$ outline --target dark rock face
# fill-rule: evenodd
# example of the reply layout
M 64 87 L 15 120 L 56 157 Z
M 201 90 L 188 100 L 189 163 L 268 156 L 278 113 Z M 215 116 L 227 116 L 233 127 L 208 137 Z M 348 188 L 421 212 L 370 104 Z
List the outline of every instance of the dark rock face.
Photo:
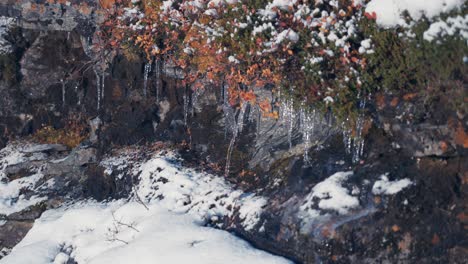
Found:
M 196 93 L 181 86 L 177 69 L 163 64 L 160 72 L 155 71 L 157 65 L 153 61 L 151 72 L 145 73 L 144 59 L 131 60 L 122 55 L 108 56 L 112 63 L 105 64 L 92 48 L 99 12 L 95 1 L 71 1 L 70 5 L 8 0 L 6 4 L 0 4 L 0 16 L 16 17 L 16 25 L 6 38 L 12 41 L 13 51 L 8 56 L 17 68 L 12 79 L 0 73 L 0 147 L 15 136 L 28 136 L 46 124 L 60 129 L 65 126 L 68 115 L 77 112 L 89 118 L 93 133 L 89 141 L 70 152 L 60 145 L 45 145 L 24 151 L 43 154 L 43 159 L 24 162 L 7 168 L 9 180 L 13 180 L 33 174 L 38 165 L 45 165 L 45 180 L 55 179 L 54 188 L 47 191 L 48 199 L 45 205 L 32 208 L 5 217 L 6 223 L 0 227 L 0 247 L 11 248 L 22 239 L 36 218 L 47 208 L 54 208 L 68 199 L 91 197 L 101 200 L 124 196 L 131 191 L 131 183 L 126 178 L 119 182 L 97 165 L 101 155 L 115 146 L 138 144 L 150 141 L 166 141 L 184 146 L 182 152 L 190 166 L 209 164 L 214 171 L 222 172 L 232 135 L 232 124 L 244 117 L 244 127 L 235 141 L 228 180 L 247 190 L 259 193 L 270 199 L 260 224 L 252 230 L 246 230 L 233 219 L 226 221 L 225 228 L 234 231 L 260 248 L 288 257 L 299 263 L 468 263 L 467 224 L 468 167 L 467 152 L 467 117 L 453 111 L 449 106 L 450 97 L 442 94 L 428 105 L 426 98 L 399 95 L 383 97 L 368 107 L 373 122 L 365 135 L 364 154 L 359 164 L 353 164 L 350 155 L 346 153 L 341 131 L 327 116 L 318 125 L 309 150 L 309 162 L 303 160 L 304 145 L 296 120 L 292 123 L 291 148 L 288 136 L 288 123 L 261 117 L 253 107 L 246 109 L 245 117 L 237 110 L 223 108 L 223 93 L 215 87 L 208 86 Z M 345 214 L 327 211 L 329 218 L 304 229 L 304 220 L 298 215 L 306 197 L 316 185 L 338 171 L 351 171 L 355 172 L 343 185 L 350 192 L 357 185 L 360 189 L 358 207 Z M 413 185 L 394 195 L 374 195 L 371 184 L 387 173 L 390 180 L 410 179 Z M 262 97 L 272 97 L 266 88 Z M 52 159 L 62 160 L 56 164 Z

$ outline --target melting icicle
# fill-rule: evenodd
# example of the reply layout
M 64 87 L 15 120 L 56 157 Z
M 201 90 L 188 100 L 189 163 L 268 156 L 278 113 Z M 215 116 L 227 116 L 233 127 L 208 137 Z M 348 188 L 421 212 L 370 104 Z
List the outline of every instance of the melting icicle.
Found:
M 261 111 L 258 105 L 250 105 L 250 108 L 248 120 L 249 123 L 255 123 L 256 125 L 256 132 L 257 136 L 259 136 L 260 130 L 261 112 Z
M 229 103 L 229 92 L 227 87 L 223 86 L 223 97 L 223 111 L 225 123 L 225 138 L 226 140 L 228 132 L 234 133 L 235 128 L 236 124 L 235 112 Z
M 292 146 L 292 136 L 294 127 L 294 123 L 296 118 L 296 115 L 294 107 L 293 102 L 292 100 L 287 100 L 281 104 L 282 121 L 286 124 L 287 128 L 287 132 L 289 147 L 290 149 Z
M 101 97 L 102 101 L 104 99 L 105 91 L 105 73 L 103 70 L 101 73 Z
M 80 95 L 78 90 L 79 86 L 79 84 L 77 81 L 74 88 L 75 92 L 75 93 L 77 97 L 77 105 L 81 105 L 81 95 Z
M 360 101 L 359 108 L 360 112 L 357 118 L 355 125 L 355 133 L 353 134 L 352 130 L 346 128 L 346 123 L 349 123 L 349 119 L 347 119 L 347 122 L 342 124 L 343 130 L 343 141 L 345 148 L 346 153 L 350 155 L 353 163 L 358 163 L 364 153 L 364 149 L 365 141 L 363 137 L 363 132 L 365 121 L 363 111 L 366 106 L 366 98 Z
M 154 68 L 155 76 L 155 82 L 156 98 L 156 102 L 159 102 L 160 79 L 161 69 L 161 61 L 158 59 L 156 59 L 155 62 L 155 70 Z
M 226 159 L 225 176 L 228 176 L 230 171 L 230 165 L 233 148 L 238 135 L 242 130 L 243 125 L 244 121 L 244 117 L 247 107 L 248 103 L 246 103 L 241 106 L 239 113 L 237 117 L 237 120 L 234 127 L 232 137 L 229 145 Z
M 100 76 L 97 71 L 96 69 L 95 72 L 96 78 L 97 100 L 97 110 L 101 109 L 100 108 L 101 100 L 101 80 Z
M 314 110 L 310 113 L 306 111 L 305 106 L 302 106 L 300 112 L 300 127 L 302 135 L 302 139 L 304 144 L 304 153 L 303 157 L 305 162 L 309 164 L 309 149 L 311 148 L 312 144 L 311 145 L 312 136 L 315 130 L 316 114 L 315 110 Z
M 195 110 L 198 106 L 198 101 L 199 97 L 201 94 L 200 88 L 198 88 L 194 91 L 193 92 L 191 98 L 191 112 L 192 118 L 195 114 Z
M 359 109 L 360 108 L 361 113 L 360 113 L 356 122 L 356 136 L 354 140 L 353 162 L 355 163 L 359 162 L 361 157 L 362 157 L 364 148 L 364 139 L 362 135 L 364 126 L 365 119 L 364 118 L 364 114 L 361 112 L 365 109 L 366 105 L 366 100 L 365 98 L 360 101 Z
M 97 98 L 97 109 L 98 111 L 101 107 L 101 102 L 104 97 L 105 83 L 105 72 L 103 71 L 99 74 L 98 70 L 95 69 L 96 80 Z
M 183 104 L 184 120 L 184 124 L 187 128 L 188 119 L 189 103 L 189 98 L 187 94 L 186 93 L 183 97 Z
M 343 126 L 343 143 L 345 147 L 345 151 L 347 154 L 351 154 L 352 150 L 352 134 L 350 130 L 345 128 L 346 125 L 343 121 L 342 128 Z M 349 122 L 349 119 L 347 119 L 347 122 Z
M 144 68 L 144 80 L 143 89 L 143 93 L 146 98 L 147 94 L 147 86 L 149 74 L 151 71 L 151 62 L 147 63 L 145 63 Z
M 66 101 L 66 83 L 62 78 L 61 82 L 62 86 L 62 106 L 65 107 Z

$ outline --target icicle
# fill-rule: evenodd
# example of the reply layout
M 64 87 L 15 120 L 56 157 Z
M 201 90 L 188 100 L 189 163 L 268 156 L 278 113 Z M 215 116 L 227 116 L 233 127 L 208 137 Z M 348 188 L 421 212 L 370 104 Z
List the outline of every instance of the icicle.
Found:
M 99 75 L 97 70 L 95 68 L 96 81 L 97 97 L 97 110 L 99 110 L 101 105 L 101 79 L 100 75 Z
M 183 106 L 184 120 L 184 124 L 187 128 L 188 119 L 189 103 L 189 98 L 187 94 L 186 95 L 186 91 L 183 97 Z
M 302 138 L 304 146 L 304 153 L 303 157 L 305 162 L 309 164 L 309 149 L 310 149 L 312 145 L 311 143 L 311 139 L 315 129 L 315 111 L 314 109 L 310 115 L 306 108 L 304 104 L 301 108 L 300 113 L 300 127 L 302 135 Z
M 293 102 L 292 100 L 287 100 L 281 104 L 281 115 L 283 123 L 285 123 L 287 128 L 287 134 L 289 146 L 290 149 L 292 146 L 292 136 L 294 127 L 294 123 L 296 118 L 296 115 Z
M 105 73 L 103 70 L 101 73 L 101 79 L 102 77 L 101 84 L 101 100 L 105 99 L 104 98 L 105 90 Z
M 365 109 L 366 105 L 366 98 L 364 97 L 365 98 L 360 101 L 359 110 L 361 111 L 356 122 L 356 136 L 354 140 L 354 146 L 353 158 L 352 158 L 354 163 L 358 163 L 360 160 L 363 154 L 364 146 L 364 139 L 362 135 L 364 126 L 364 114 L 361 112 Z
M 97 99 L 97 110 L 100 110 L 101 106 L 101 103 L 104 97 L 105 85 L 105 73 L 106 72 L 102 71 L 99 73 L 97 69 L 94 69 L 94 70 L 96 77 L 96 81 Z
M 61 82 L 62 86 L 62 106 L 65 107 L 66 103 L 66 83 L 62 78 Z
M 149 74 L 151 71 L 151 62 L 147 62 L 149 63 L 145 63 L 144 68 L 144 80 L 143 89 L 143 93 L 146 98 L 147 94 L 147 86 Z
M 78 90 L 79 86 L 79 85 L 78 81 L 75 85 L 75 88 L 74 88 L 76 96 L 77 96 L 78 102 L 77 100 L 77 105 L 81 105 L 81 97 Z
M 234 133 L 234 128 L 236 124 L 235 113 L 235 112 L 229 103 L 229 91 L 227 87 L 223 85 L 223 111 L 225 123 L 225 139 L 226 139 L 229 132 Z
M 198 99 L 201 93 L 198 87 L 195 91 L 193 91 L 191 99 L 191 112 L 192 118 L 195 114 L 195 110 L 198 105 Z
M 156 59 L 155 64 L 155 70 L 154 68 L 155 76 L 155 82 L 156 98 L 156 102 L 159 102 L 160 79 L 161 67 L 161 61 L 158 59 Z
M 344 121 L 342 125 L 343 129 L 343 143 L 345 147 L 345 151 L 347 154 L 351 154 L 352 150 L 352 135 L 351 131 L 347 128 L 346 129 L 346 124 Z M 349 122 L 349 119 L 347 119 L 347 122 Z
M 226 176 L 228 176 L 230 171 L 230 165 L 233 148 L 238 135 L 242 130 L 244 119 L 245 112 L 247 108 L 248 103 L 244 103 L 241 107 L 239 111 L 233 132 L 228 149 L 226 160 L 225 175 Z

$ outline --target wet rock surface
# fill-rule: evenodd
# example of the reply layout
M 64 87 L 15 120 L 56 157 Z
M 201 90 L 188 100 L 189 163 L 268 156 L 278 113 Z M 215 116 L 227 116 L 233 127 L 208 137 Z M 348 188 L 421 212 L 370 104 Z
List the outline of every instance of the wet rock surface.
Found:
M 304 143 L 296 121 L 265 119 L 250 106 L 242 116 L 238 110 L 223 109 L 223 94 L 215 87 L 208 86 L 196 93 L 181 86 L 177 69 L 164 65 L 159 73 L 154 61 L 151 72 L 145 72 L 145 59 L 131 60 L 122 55 L 114 55 L 106 68 L 100 66 L 103 58 L 96 55 L 91 49 L 99 13 L 96 1 L 69 1 L 71 5 L 9 0 L 0 6 L 0 16 L 15 18 L 15 27 L 4 35 L 10 44 L 8 62 L 15 67 L 10 76 L 0 75 L 0 148 L 17 137 L 29 136 L 44 126 L 65 127 L 69 113 L 81 113 L 90 121 L 91 138 L 74 149 L 55 144 L 20 146 L 23 159 L 18 163 L 4 165 L 2 182 L 7 183 L 41 174 L 40 178 L 20 193 L 27 199 L 34 197 L 39 200 L 20 211 L 0 215 L 0 250 L 5 253 L 21 240 L 44 210 L 60 206 L 68 201 L 90 198 L 101 200 L 124 197 L 131 192 L 134 179 L 119 174 L 117 168 L 110 175 L 100 163 L 102 156 L 117 147 L 163 141 L 178 146 L 187 166 L 207 169 L 223 176 L 228 149 L 233 135 L 233 125 L 242 117 L 243 128 L 234 142 L 229 174 L 224 177 L 239 188 L 269 198 L 260 220 L 252 229 L 245 230 L 239 213 L 225 220 L 221 228 L 233 231 L 258 247 L 301 263 L 468 263 L 467 208 L 468 182 L 467 117 L 449 108 L 450 93 L 431 100 L 405 95 L 387 95 L 368 106 L 373 123 L 366 131 L 364 153 L 357 165 L 346 150 L 342 130 L 333 126 L 328 117 L 322 117 L 308 151 L 309 159 L 304 161 Z M 316 186 L 338 172 L 355 172 L 338 184 L 340 192 L 358 204 L 341 211 L 320 204 L 333 196 L 313 195 Z M 412 184 L 393 194 L 377 193 L 372 189 L 384 174 L 392 182 L 408 179 Z M 272 94 L 266 89 L 262 96 L 268 97 Z

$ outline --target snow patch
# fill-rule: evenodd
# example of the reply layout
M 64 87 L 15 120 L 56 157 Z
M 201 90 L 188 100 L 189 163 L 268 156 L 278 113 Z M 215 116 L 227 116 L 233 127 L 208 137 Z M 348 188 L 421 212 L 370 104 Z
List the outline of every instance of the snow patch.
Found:
M 380 180 L 375 182 L 372 189 L 372 193 L 378 195 L 391 195 L 395 194 L 406 188 L 413 184 L 412 183 L 409 179 L 404 179 L 396 181 L 389 181 L 388 176 L 388 174 L 387 174 L 380 176 Z
M 11 44 L 6 38 L 8 34 L 10 29 L 15 23 L 15 19 L 10 17 L 0 16 L 0 55 L 3 54 L 11 53 L 12 51 L 12 46 Z
M 424 39 L 428 41 L 432 41 L 439 37 L 452 36 L 458 33 L 465 39 L 468 39 L 468 15 L 465 15 L 465 17 L 460 16 L 447 18 L 447 21 L 438 21 L 431 24 L 428 30 L 424 32 Z
M 347 214 L 349 210 L 355 208 L 359 206 L 359 201 L 357 197 L 350 195 L 350 191 L 341 185 L 354 173 L 352 172 L 337 172 L 323 181 L 314 186 L 311 193 L 305 198 L 305 202 L 303 204 L 300 208 L 303 211 L 309 210 L 314 203 L 314 200 L 319 199 L 318 206 L 320 209 L 337 211 L 340 214 Z
M 429 19 L 431 19 L 442 13 L 448 12 L 454 9 L 461 7 L 465 2 L 465 0 L 372 0 L 367 5 L 366 12 L 370 13 L 375 12 L 377 16 L 377 23 L 384 27 L 394 27 L 399 25 L 404 26 L 406 23 L 401 15 L 407 10 L 413 20 L 419 20 L 423 15 Z
M 19 212 L 46 199 L 46 197 L 39 197 L 35 195 L 29 195 L 27 196 L 21 193 L 22 190 L 31 190 L 35 188 L 37 184 L 44 176 L 39 172 L 27 177 L 24 177 L 10 181 L 7 177 L 5 170 L 7 167 L 19 164 L 29 159 L 29 160 L 40 159 L 33 154 L 31 157 L 26 158 L 23 150 L 28 148 L 28 146 L 21 146 L 14 144 L 10 144 L 0 150 L 0 215 L 9 215 L 16 212 Z
M 118 177 L 126 176 L 138 178 L 138 185 L 134 188 L 132 200 L 124 199 L 103 203 L 92 201 L 83 201 L 44 212 L 21 242 L 13 248 L 12 252 L 2 260 L 2 264 L 43 263 L 66 263 L 71 260 L 81 263 L 134 263 L 137 258 L 139 263 L 266 263 L 291 263 L 284 259 L 253 248 L 244 241 L 227 232 L 206 226 L 220 224 L 223 217 L 239 216 L 245 229 L 250 230 L 258 225 L 263 208 L 267 203 L 266 198 L 236 190 L 222 178 L 206 173 L 183 167 L 181 162 L 174 153 L 163 151 L 147 157 L 136 151 L 124 150 L 120 153 L 106 158 L 101 163 L 107 174 Z M 0 188 L 0 195 L 6 195 Z
M 139 203 L 133 202 L 116 201 L 105 204 L 94 202 L 88 202 L 45 212 L 22 241 L 2 260 L 2 264 L 45 263 L 62 263 L 70 258 L 79 263 L 135 263 L 136 259 L 140 263 L 241 263 L 291 263 L 286 260 L 252 248 L 249 244 L 227 232 L 202 226 L 191 215 L 183 215 L 168 211 L 159 204 L 155 203 L 150 205 L 148 211 Z

